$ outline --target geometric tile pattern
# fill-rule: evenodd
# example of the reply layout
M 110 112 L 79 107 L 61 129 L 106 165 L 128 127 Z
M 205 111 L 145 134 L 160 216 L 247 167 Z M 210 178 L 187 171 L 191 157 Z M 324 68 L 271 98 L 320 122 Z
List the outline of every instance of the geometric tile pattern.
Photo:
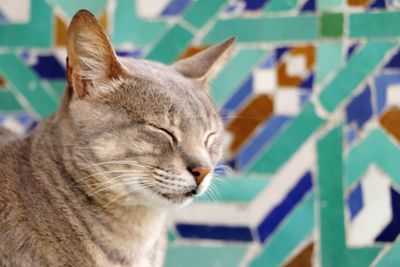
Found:
M 215 180 L 213 185 L 215 189 L 186 209 L 174 213 L 169 223 L 170 241 L 165 266 L 371 266 L 388 267 L 400 265 L 400 216 L 400 72 L 400 2 L 396 0 L 196 0 L 113 0 L 86 1 L 68 0 L 6 0 L 0 3 L 0 124 L 22 134 L 33 130 L 39 120 L 51 114 L 56 109 L 65 85 L 65 42 L 67 25 L 73 14 L 83 7 L 93 12 L 109 34 L 119 56 L 151 59 L 169 63 L 196 53 L 213 44 L 233 35 L 237 35 L 237 42 L 223 69 L 216 74 L 212 83 L 211 93 L 218 106 L 226 127 L 226 152 L 222 165 L 229 165 L 235 173 Z

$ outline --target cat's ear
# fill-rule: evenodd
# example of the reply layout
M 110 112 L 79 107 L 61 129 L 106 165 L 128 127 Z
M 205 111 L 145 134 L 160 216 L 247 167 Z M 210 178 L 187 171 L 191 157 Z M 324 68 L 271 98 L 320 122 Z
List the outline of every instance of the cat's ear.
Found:
M 203 81 L 207 81 L 214 68 L 220 60 L 224 58 L 224 56 L 229 49 L 235 41 L 236 37 L 232 37 L 220 43 L 210 47 L 203 51 L 191 57 L 180 60 L 173 64 L 174 68 L 183 75 L 190 78 Z
M 68 29 L 67 38 L 67 77 L 68 85 L 72 87 L 79 98 L 83 98 L 89 95 L 94 95 L 100 90 L 107 90 L 108 86 L 102 86 L 109 80 L 117 78 L 125 73 L 124 69 L 117 59 L 116 55 L 108 38 L 104 30 L 95 17 L 88 10 L 80 10 L 73 17 Z

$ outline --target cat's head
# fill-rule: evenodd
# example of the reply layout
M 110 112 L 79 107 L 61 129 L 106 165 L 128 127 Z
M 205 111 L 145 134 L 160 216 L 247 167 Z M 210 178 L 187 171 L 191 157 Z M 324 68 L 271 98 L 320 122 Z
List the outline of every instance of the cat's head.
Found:
M 233 38 L 209 48 L 193 57 L 181 60 L 171 65 L 166 65 L 150 61 L 121 58 L 117 57 L 105 33 L 93 15 L 87 11 L 80 11 L 74 17 L 68 30 L 67 49 L 68 53 L 67 68 L 67 77 L 69 88 L 69 97 L 64 111 L 69 122 L 69 128 L 72 144 L 68 144 L 70 157 L 78 168 L 82 167 L 88 175 L 80 178 L 85 185 L 89 194 L 104 194 L 112 201 L 126 205 L 134 204 L 138 202 L 165 206 L 186 204 L 195 196 L 203 193 L 209 185 L 213 175 L 213 169 L 221 157 L 223 125 L 209 94 L 207 85 L 211 70 L 233 42 Z

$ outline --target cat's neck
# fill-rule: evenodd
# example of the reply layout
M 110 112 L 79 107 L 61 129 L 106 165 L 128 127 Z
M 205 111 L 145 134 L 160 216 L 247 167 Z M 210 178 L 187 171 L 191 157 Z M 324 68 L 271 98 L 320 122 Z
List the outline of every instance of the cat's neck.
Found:
M 94 240 L 94 246 L 98 248 L 99 258 L 104 261 L 126 263 L 134 260 L 144 258 L 139 255 L 146 255 L 154 251 L 158 241 L 163 232 L 166 211 L 161 208 L 140 204 L 128 206 L 122 206 L 117 203 L 110 203 L 106 197 L 105 199 L 88 196 L 85 187 L 81 187 L 78 182 L 85 174 L 71 164 L 60 140 L 67 137 L 61 135 L 58 119 L 53 117 L 41 123 L 32 136 L 32 151 L 36 156 L 32 163 L 36 178 L 45 179 L 49 186 L 59 187 L 49 193 L 54 194 L 64 194 L 70 202 L 70 206 L 75 207 L 78 214 L 73 214 L 78 218 L 77 221 L 84 226 Z M 135 266 L 142 266 L 137 261 Z

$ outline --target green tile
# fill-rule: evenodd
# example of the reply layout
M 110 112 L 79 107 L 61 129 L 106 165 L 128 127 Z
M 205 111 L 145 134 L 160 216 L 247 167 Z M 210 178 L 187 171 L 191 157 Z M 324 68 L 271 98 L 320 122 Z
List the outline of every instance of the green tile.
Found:
M 238 42 L 250 42 L 285 41 L 312 40 L 317 38 L 318 34 L 317 21 L 317 17 L 313 15 L 300 15 L 302 16 L 284 17 L 276 17 L 272 18 L 268 17 L 256 18 L 238 18 L 218 21 L 214 27 L 209 32 L 205 38 L 204 43 L 214 43 L 236 34 Z
M 52 87 L 56 94 L 59 100 L 62 97 L 66 86 L 66 81 L 51 81 L 49 80 L 48 82 L 51 87 Z
M 17 95 L 25 99 L 26 103 L 29 103 L 28 109 L 32 109 L 39 117 L 45 117 L 53 113 L 57 107 L 57 100 L 48 95 L 42 86 L 40 81 L 30 68 L 25 65 L 20 58 L 13 54 L 0 54 L 0 71 L 11 85 L 11 89 L 14 95 Z
M 81 9 L 85 9 L 88 10 L 94 14 L 98 17 L 102 14 L 105 9 L 107 4 L 107 0 L 86 1 L 78 0 L 46 0 L 49 4 L 53 6 L 53 8 L 58 8 L 64 11 L 64 14 L 66 14 L 68 19 L 71 19 L 75 13 Z
M 398 169 L 398 163 L 400 160 L 400 149 L 398 145 L 390 139 L 384 131 L 379 129 L 376 129 L 371 131 L 365 139 L 364 139 L 349 152 L 346 164 L 346 183 L 348 187 L 357 182 L 368 168 L 370 164 L 375 164 L 382 170 L 392 178 L 393 182 L 400 186 L 400 173 Z
M 153 42 L 167 29 L 167 24 L 163 21 L 149 21 L 140 18 L 137 14 L 136 6 L 135 1 L 122 0 L 124 1 L 116 1 L 116 5 L 115 10 L 113 16 L 113 24 L 112 39 L 113 43 L 118 45 L 123 44 L 127 42 L 132 42 L 138 46 L 144 46 L 149 44 Z
M 196 198 L 196 202 L 207 202 L 211 201 L 220 202 L 237 202 L 246 203 L 252 201 L 269 183 L 269 176 L 257 177 L 258 178 L 246 176 L 238 177 L 234 176 L 232 177 L 223 177 L 216 179 L 215 177 L 212 182 L 212 186 L 215 196 L 210 193 L 202 196 L 197 199 Z
M 287 259 L 288 256 L 293 254 L 293 253 L 300 244 L 310 236 L 314 225 L 314 207 L 313 196 L 309 194 L 303 202 L 299 204 L 280 227 L 276 231 L 265 245 L 259 255 L 250 263 L 249 267 L 273 267 L 284 266 L 283 264 Z
M 349 33 L 350 37 L 391 37 L 400 36 L 400 12 L 372 12 L 370 13 L 363 13 L 351 14 L 349 17 Z
M 287 127 L 276 138 L 269 147 L 258 156 L 257 160 L 252 164 L 248 170 L 249 172 L 270 173 L 275 173 L 297 150 L 309 137 L 313 133 L 323 124 L 324 120 L 317 116 L 314 105 L 309 103 L 297 117 L 293 119 Z
M 343 33 L 343 14 L 341 13 L 324 13 L 321 15 L 321 19 L 320 21 L 321 25 L 320 32 L 321 36 L 326 37 L 340 37 Z
M 15 97 L 11 92 L 10 90 L 0 90 L 0 112 L 9 112 L 22 111 L 23 109 Z
M 343 101 L 348 98 L 361 83 L 368 78 L 370 74 L 384 59 L 386 53 L 392 49 L 395 45 L 394 43 L 386 42 L 370 42 L 365 45 L 350 58 L 346 66 L 345 66 L 338 72 L 336 76 L 323 90 L 319 97 L 320 101 L 328 111 L 332 112 Z
M 318 161 L 318 178 L 317 187 L 319 207 L 319 233 L 321 257 L 321 265 L 325 267 L 335 267 L 340 266 L 342 267 L 369 266 L 378 254 L 381 249 L 377 247 L 361 248 L 346 248 L 344 206 L 345 208 L 343 182 L 344 178 L 343 173 L 343 160 L 342 156 L 343 146 L 343 134 L 342 125 L 332 130 L 318 141 L 317 145 Z
M 173 28 L 169 30 L 166 34 L 162 36 L 160 41 L 154 46 L 147 56 L 148 59 L 153 60 L 160 61 L 164 63 L 173 63 L 184 51 L 192 39 L 194 35 L 177 23 Z
M 211 84 L 212 84 L 211 94 L 215 102 L 219 105 L 223 103 L 245 80 L 249 75 L 257 64 L 265 57 L 267 52 L 265 50 L 257 49 L 241 49 L 232 57 L 228 61 L 215 79 Z
M 264 10 L 264 11 L 269 12 L 278 12 L 291 10 L 297 7 L 299 1 L 297 0 L 284 0 L 286 1 L 278 0 L 271 0 L 265 5 Z
M 164 265 L 166 267 L 201 267 L 210 266 L 237 267 L 248 248 L 248 246 L 242 245 L 227 244 L 207 245 L 179 245 L 175 243 L 168 248 Z
M 217 13 L 220 8 L 226 1 L 224 0 L 199 0 L 195 2 L 184 12 L 182 18 L 194 26 L 198 28 L 200 28 L 204 26 L 210 18 L 211 18 Z
M 393 246 L 388 249 L 388 250 L 378 262 L 375 266 L 378 267 L 394 267 L 399 265 L 400 261 L 400 243 L 398 240 Z
M 316 79 L 317 83 L 321 83 L 325 78 L 339 67 L 343 60 L 342 49 L 343 47 L 341 42 L 320 42 L 317 47 L 317 51 L 316 74 Z
M 49 5 L 43 0 L 30 1 L 31 5 L 31 15 L 29 23 L 25 24 L 0 24 L 0 46 L 18 47 L 21 46 L 48 47 L 52 45 L 53 23 L 53 16 L 52 11 Z
M 167 236 L 168 240 L 170 243 L 176 241 L 178 238 L 175 233 L 171 230 L 168 230 L 167 232 Z
M 329 10 L 342 8 L 343 4 L 343 0 L 317 0 L 317 8 L 320 10 Z

